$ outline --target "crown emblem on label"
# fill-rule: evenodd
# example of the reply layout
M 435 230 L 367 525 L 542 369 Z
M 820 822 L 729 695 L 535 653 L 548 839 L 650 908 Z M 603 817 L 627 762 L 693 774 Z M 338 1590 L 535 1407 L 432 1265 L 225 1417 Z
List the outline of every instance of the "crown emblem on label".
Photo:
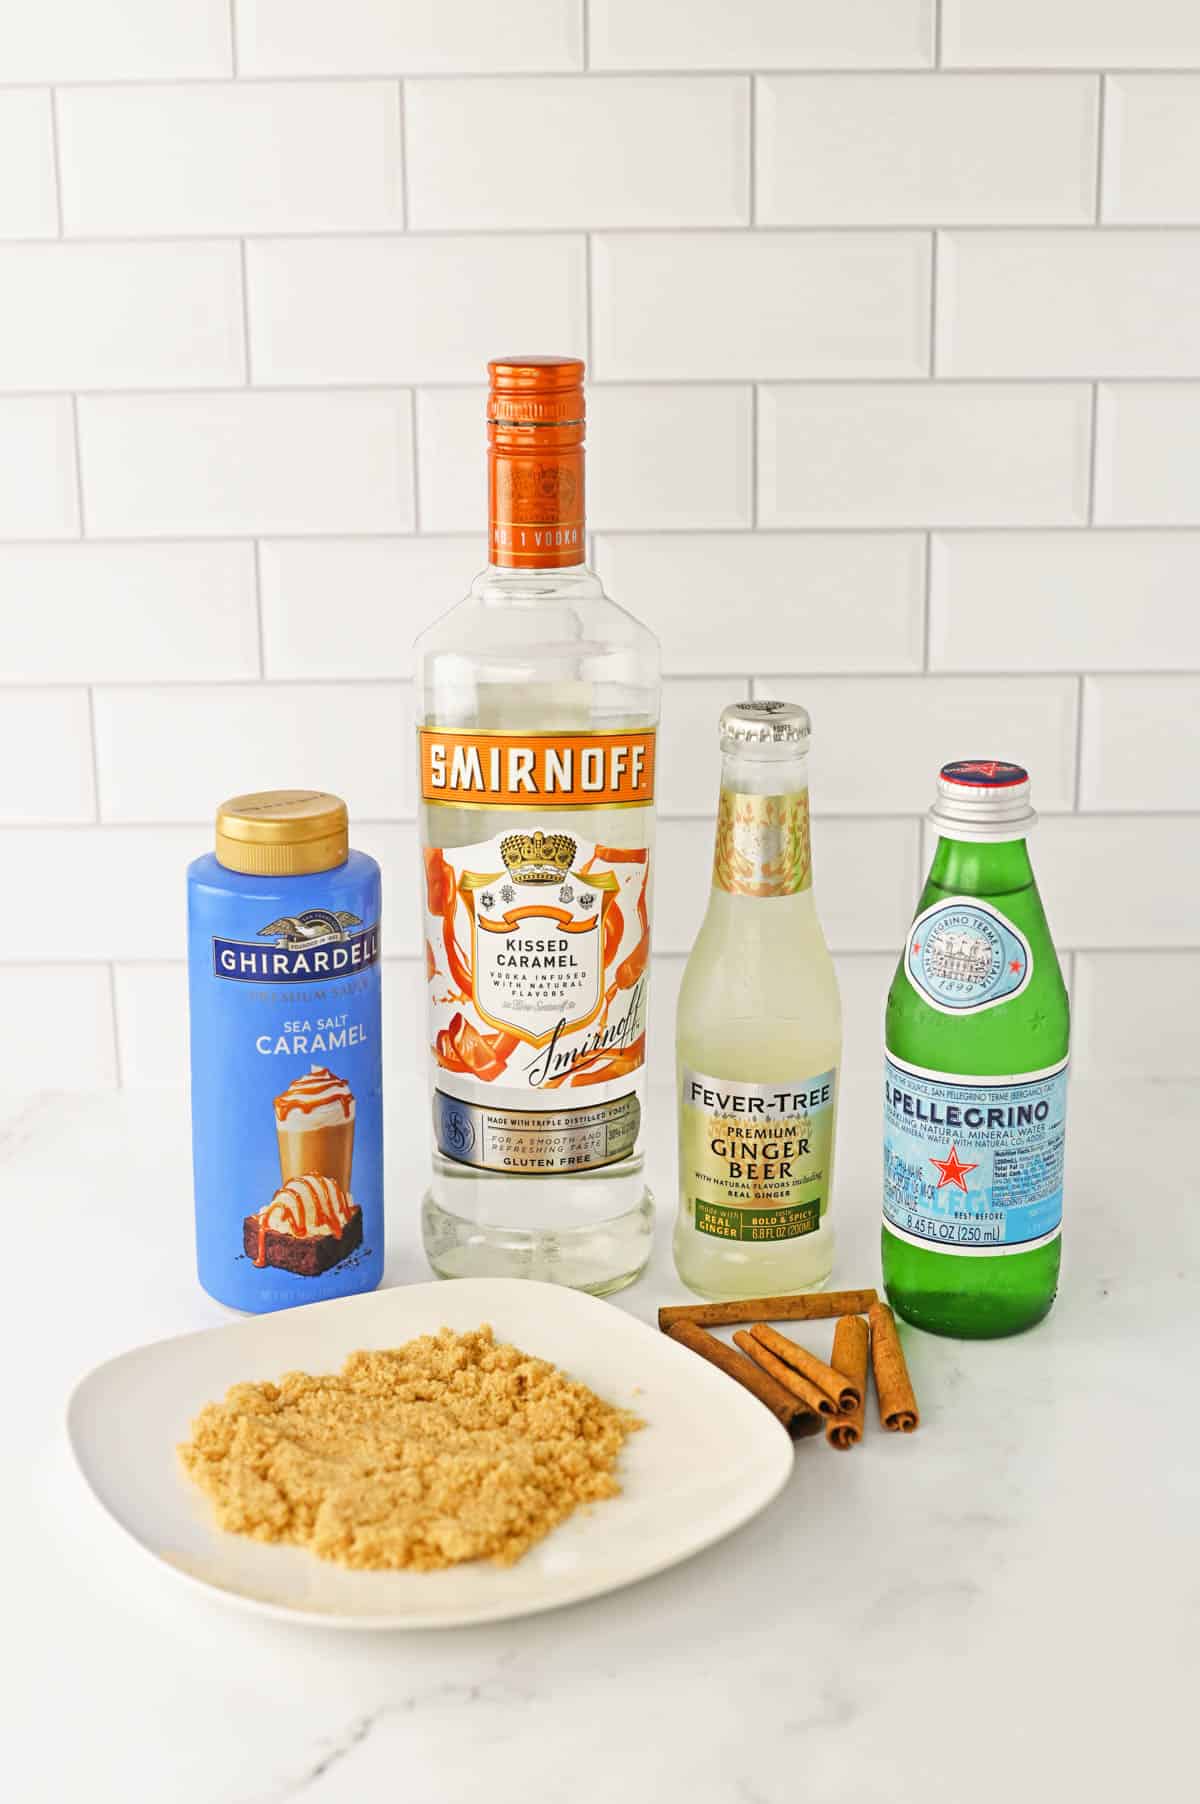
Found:
M 559 833 L 546 835 L 539 831 L 530 834 L 513 834 L 501 841 L 501 854 L 508 871 L 515 881 L 522 883 L 559 883 L 569 872 L 576 850 L 576 841 L 568 835 Z

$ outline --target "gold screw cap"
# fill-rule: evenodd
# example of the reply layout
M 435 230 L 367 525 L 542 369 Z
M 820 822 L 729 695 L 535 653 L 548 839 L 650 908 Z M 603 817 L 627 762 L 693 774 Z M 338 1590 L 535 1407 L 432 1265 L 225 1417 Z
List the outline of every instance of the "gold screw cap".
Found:
M 217 810 L 215 852 L 220 865 L 241 873 L 257 875 L 300 875 L 332 869 L 346 862 L 350 851 L 347 805 L 333 794 L 308 790 L 272 790 L 238 796 L 222 803 Z

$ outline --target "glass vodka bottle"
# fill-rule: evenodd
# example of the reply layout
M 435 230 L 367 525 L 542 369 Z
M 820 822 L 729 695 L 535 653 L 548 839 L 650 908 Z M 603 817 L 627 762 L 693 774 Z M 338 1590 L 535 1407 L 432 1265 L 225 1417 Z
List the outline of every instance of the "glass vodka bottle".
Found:
M 1035 821 L 1025 769 L 999 761 L 963 761 L 943 766 L 931 818 L 941 831 L 938 845 L 889 995 L 886 1012 L 883 1279 L 897 1313 L 924 1329 L 967 1339 L 1000 1336 L 1026 1329 L 1046 1315 L 1054 1299 L 1059 1274 L 1069 1014 L 1066 990 L 1027 852 L 1026 835 Z
M 578 359 L 529 357 L 492 362 L 489 407 L 490 562 L 467 596 L 417 641 L 417 694 L 429 1048 L 434 1130 L 433 1176 L 423 1207 L 424 1247 L 441 1276 L 517 1276 L 556 1281 L 604 1295 L 636 1278 L 650 1253 L 654 1207 L 643 1176 L 642 1115 L 653 855 L 655 730 L 659 711 L 659 653 L 655 636 L 607 597 L 584 561 L 582 364 Z
M 839 985 L 813 901 L 807 763 L 810 723 L 804 708 L 780 701 L 727 706 L 720 718 L 722 769 L 712 886 L 708 908 L 682 977 L 677 1018 L 680 1196 L 673 1248 L 682 1282 L 703 1296 L 727 1298 L 795 1291 L 823 1286 L 832 1270 L 834 1241 L 829 1219 L 842 1032 Z

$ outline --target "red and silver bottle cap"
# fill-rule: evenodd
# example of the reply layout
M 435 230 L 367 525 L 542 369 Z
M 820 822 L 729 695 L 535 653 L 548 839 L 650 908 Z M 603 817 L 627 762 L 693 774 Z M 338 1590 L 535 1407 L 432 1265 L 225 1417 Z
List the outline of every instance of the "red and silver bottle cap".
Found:
M 1027 770 L 1016 764 L 998 760 L 959 760 L 943 765 L 938 778 L 938 795 L 927 816 L 946 837 L 968 841 L 1000 841 L 1024 838 L 1038 818 L 1030 803 L 1030 782 Z

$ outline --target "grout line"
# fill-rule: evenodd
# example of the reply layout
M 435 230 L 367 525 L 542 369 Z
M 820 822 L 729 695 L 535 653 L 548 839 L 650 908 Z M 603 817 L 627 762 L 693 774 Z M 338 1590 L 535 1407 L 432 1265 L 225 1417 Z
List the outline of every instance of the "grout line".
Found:
M 1085 676 L 1081 673 L 1076 677 L 1076 714 L 1074 744 L 1074 763 L 1073 810 L 1077 813 L 1081 812 L 1084 736 Z
M 928 530 L 924 535 L 923 630 L 922 660 L 921 675 L 928 677 L 931 673 L 932 605 L 932 560 L 933 532 Z
M 758 91 L 759 84 L 757 76 L 752 74 L 749 78 L 748 132 L 748 217 L 751 228 L 757 223 L 758 207 L 757 185 Z
M 584 233 L 585 267 L 585 309 L 584 313 L 585 359 L 589 389 L 594 383 L 594 310 L 593 287 L 594 279 L 593 234 L 589 231 Z
M 262 593 L 261 572 L 261 541 L 257 538 L 253 541 L 252 552 L 258 659 L 258 680 L 263 681 L 267 678 L 265 663 L 265 626 Z
M 943 47 L 943 5 L 942 0 L 934 0 L 934 69 L 942 69 Z
M 118 1089 L 124 1087 L 123 1062 L 116 978 L 116 961 L 108 961 L 108 969 L 110 1004 L 112 1016 L 113 1044 L 116 1085 Z M 165 962 L 178 963 L 186 961 L 161 961 Z
M 100 775 L 95 710 L 95 685 L 89 684 L 86 691 L 90 753 L 93 784 L 93 824 L 101 824 L 100 797 Z
M 1085 530 L 1095 526 L 1096 487 L 1097 481 L 1100 383 L 1097 379 L 1090 384 L 1089 409 L 1089 433 Z
M 890 685 L 914 681 L 966 685 L 1003 680 L 1010 683 L 1042 683 L 1084 677 L 1134 678 L 1160 680 L 1199 675 L 1200 666 L 1142 667 L 1112 667 L 1013 669 L 995 668 L 923 669 L 919 666 L 849 669 L 843 665 L 791 666 L 776 673 L 783 679 Z M 290 676 L 202 677 L 105 678 L 94 681 L 94 688 L 104 691 L 162 689 L 169 692 L 187 688 L 239 692 L 265 680 L 278 689 L 316 688 L 321 689 L 410 688 L 413 680 L 406 670 L 389 675 Z M 740 665 L 703 671 L 665 668 L 662 681 L 677 685 L 713 683 L 759 673 Z M 9 690 L 28 694 L 88 686 L 83 677 L 28 681 L 0 677 L 0 696 Z M 605 535 L 587 534 L 590 541 Z
M 237 17 L 238 0 L 229 0 L 229 17 L 231 64 L 232 75 L 236 79 L 239 74 L 239 63 Z
M 243 352 L 244 382 L 247 387 L 253 386 L 252 345 L 250 317 L 247 240 L 243 237 L 238 240 L 241 293 L 241 316 L 243 335 Z
M 939 300 L 940 244 L 941 234 L 935 227 L 930 234 L 930 308 L 929 331 L 928 371 L 930 380 L 937 378 L 939 326 L 938 315 Z
M 580 0 L 581 11 L 580 16 L 582 69 L 585 73 L 590 70 L 591 38 L 591 28 L 589 0 Z
M 401 214 L 403 228 L 406 233 L 411 223 L 409 179 L 408 110 L 406 102 L 405 80 L 401 78 L 397 83 L 400 136 L 400 168 Z
M 413 392 L 409 409 L 409 447 L 411 462 L 411 479 L 413 518 L 412 534 L 408 536 L 420 535 L 421 507 L 421 491 L 418 422 L 419 395 Z M 486 541 L 488 528 L 480 534 L 471 533 L 472 537 L 481 537 Z M 429 536 L 463 536 L 454 534 Z M 398 536 L 389 534 L 382 537 Z
M 1097 226 L 1102 223 L 1107 99 L 1107 75 L 1101 72 L 1099 79 L 1097 114 L 1097 145 L 1094 178 L 1094 221 Z
M 72 391 L 70 398 L 74 460 L 75 493 L 78 521 L 78 536 L 81 540 L 87 537 L 82 464 L 81 439 L 79 417 L 79 395 Z
M 645 377 L 602 378 L 589 385 L 611 391 L 652 390 L 667 394 L 748 388 L 753 382 L 783 390 L 822 389 L 931 390 L 936 384 L 930 376 L 847 375 L 843 376 L 748 374 L 718 378 L 707 374 L 681 378 Z M 936 381 L 937 389 L 973 388 L 1003 390 L 1062 388 L 1082 391 L 1097 382 L 1129 387 L 1156 387 L 1200 393 L 1200 375 L 1184 377 L 1164 375 L 1132 377 L 1102 373 L 1092 376 L 940 376 Z M 403 393 L 477 392 L 479 377 L 450 380 L 410 379 L 404 380 L 335 380 L 322 384 L 287 381 L 260 385 L 257 392 L 263 395 L 289 395 L 317 399 L 330 395 L 366 395 L 384 398 Z M 207 386 L 167 388 L 147 386 L 117 387 L 81 385 L 75 390 L 79 395 L 117 400 L 150 398 L 189 401 L 245 393 L 244 386 L 224 382 Z M 39 387 L 0 387 L 0 400 L 57 399 L 67 390 Z
M 331 223 L 321 228 L 240 229 L 234 224 L 222 230 L 189 231 L 185 229 L 95 232 L 72 231 L 67 241 L 72 245 L 119 248 L 129 245 L 168 245 L 228 242 L 242 235 L 256 242 L 316 242 L 336 246 L 349 242 L 405 239 L 486 241 L 496 239 L 577 238 L 582 231 L 626 237 L 744 238 L 748 236 L 790 236 L 798 238 L 907 236 L 936 229 L 927 217 L 902 221 L 864 218 L 858 221 L 836 220 L 756 221 L 752 228 L 743 221 L 714 220 L 684 223 L 665 221 L 657 224 L 613 223 L 590 227 L 577 221 L 569 225 L 430 225 L 403 231 L 393 223 L 355 227 Z M 1018 235 L 1031 238 L 1095 236 L 1096 221 L 1073 219 L 1056 221 L 971 222 L 942 225 L 940 229 L 977 237 Z M 1195 237 L 1200 230 L 1200 207 L 1192 219 L 1148 221 L 1122 221 L 1105 229 L 1110 235 Z M 45 245 L 53 240 L 42 232 L 5 234 L 1 241 L 6 249 Z
M 830 64 L 797 63 L 772 65 L 741 63 L 695 66 L 681 62 L 576 70 L 541 65 L 500 70 L 482 68 L 453 70 L 409 68 L 407 77 L 438 85 L 489 83 L 496 86 L 523 83 L 577 82 L 583 77 L 595 82 L 618 82 L 653 77 L 670 82 L 700 80 L 714 84 L 754 75 L 855 80 L 868 76 L 909 80 L 932 72 L 928 64 L 878 62 Z M 944 65 L 946 73 L 966 81 L 998 76 L 1021 77 L 1035 83 L 1060 83 L 1072 76 L 1110 73 L 1122 76 L 1165 77 L 1200 74 L 1200 60 L 1173 63 L 1103 64 L 1094 59 L 1072 64 L 979 63 Z M 395 78 L 394 65 L 374 70 L 238 74 L 239 85 L 273 87 L 382 85 Z M 54 85 L 71 90 L 166 88 L 217 89 L 232 83 L 229 74 L 171 77 L 116 76 L 63 80 Z M 41 82 L 0 79 L 0 92 L 27 92 Z
M 49 91 L 49 100 L 51 135 L 52 166 L 55 195 L 56 223 L 57 238 L 61 240 L 64 236 L 64 220 L 62 190 L 60 142 L 60 128 L 57 89 L 52 86 Z

